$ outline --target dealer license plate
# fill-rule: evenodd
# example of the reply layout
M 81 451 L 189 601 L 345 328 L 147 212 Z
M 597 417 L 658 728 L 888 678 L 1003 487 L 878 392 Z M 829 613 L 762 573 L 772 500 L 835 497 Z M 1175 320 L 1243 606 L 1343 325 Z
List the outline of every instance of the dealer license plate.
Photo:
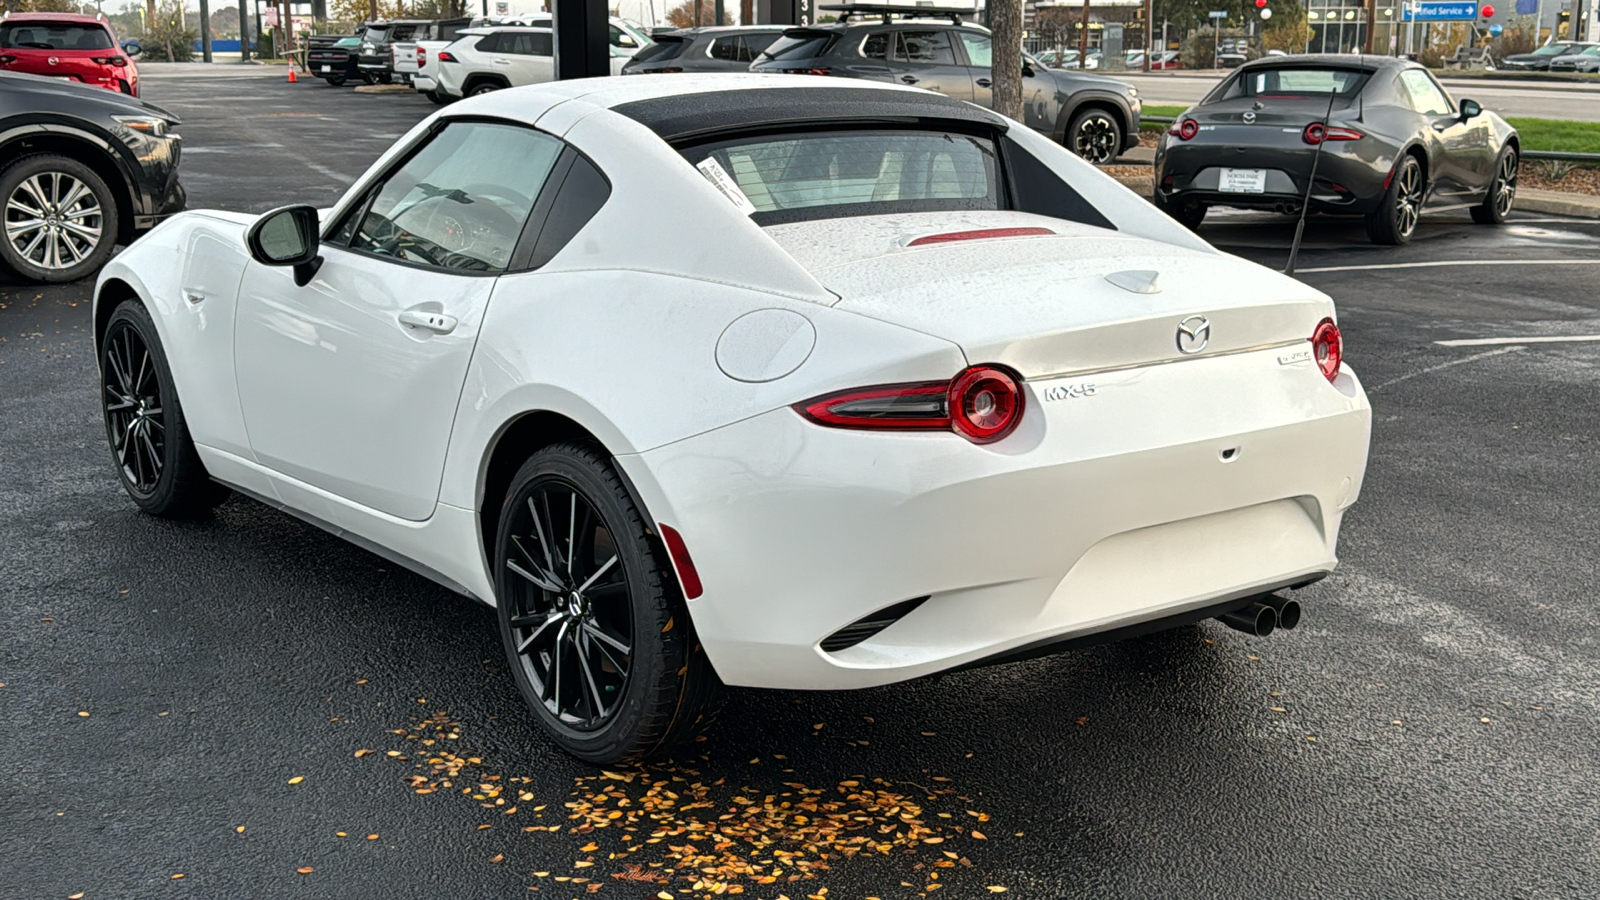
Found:
M 333 68 L 329 65 L 321 65 L 321 71 L 325 73 L 331 72 Z
M 1265 193 L 1266 170 L 1260 169 L 1236 169 L 1224 168 L 1220 170 L 1219 191 L 1226 193 Z

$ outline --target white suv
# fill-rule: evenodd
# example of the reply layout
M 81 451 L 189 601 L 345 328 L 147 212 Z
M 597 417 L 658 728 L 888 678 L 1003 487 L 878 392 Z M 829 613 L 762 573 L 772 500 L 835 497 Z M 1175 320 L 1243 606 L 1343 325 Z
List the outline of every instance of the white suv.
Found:
M 488 29 L 467 29 L 460 32 L 458 40 L 436 54 L 437 68 L 434 74 L 437 92 L 450 98 L 471 96 L 499 89 L 554 81 L 553 32 L 548 28 L 516 27 L 496 27 Z

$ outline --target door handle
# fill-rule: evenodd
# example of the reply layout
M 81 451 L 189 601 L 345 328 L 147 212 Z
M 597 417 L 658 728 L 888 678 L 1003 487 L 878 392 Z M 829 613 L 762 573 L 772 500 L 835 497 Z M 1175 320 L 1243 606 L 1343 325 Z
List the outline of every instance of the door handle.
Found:
M 411 328 L 420 328 L 439 334 L 447 334 L 454 330 L 458 323 L 457 318 L 440 313 L 429 312 L 415 309 L 409 309 L 399 313 L 398 318 L 400 323 Z
M 993 85 L 989 78 L 978 78 L 975 83 L 978 87 L 985 88 L 989 88 Z
M 909 85 L 917 83 L 919 79 L 911 75 L 903 75 L 900 79 L 902 82 Z

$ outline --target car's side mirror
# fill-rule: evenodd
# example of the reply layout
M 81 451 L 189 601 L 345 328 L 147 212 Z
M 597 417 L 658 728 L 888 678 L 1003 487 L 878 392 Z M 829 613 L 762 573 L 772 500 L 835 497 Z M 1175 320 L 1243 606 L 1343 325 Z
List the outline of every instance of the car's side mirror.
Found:
M 142 55 L 142 46 L 138 41 L 132 40 L 123 41 L 121 46 L 125 54 L 131 58 L 136 58 Z
M 1483 110 L 1480 104 L 1475 101 L 1468 99 L 1462 99 L 1459 105 L 1461 119 L 1464 121 L 1475 117 L 1481 114 Z
M 1034 77 L 1036 73 L 1033 65 L 1031 61 L 1025 58 L 1024 59 L 1022 65 L 1022 73 L 1024 77 Z
M 292 266 L 296 285 L 302 287 L 309 283 L 323 261 L 319 254 L 319 217 L 316 209 L 308 205 L 294 205 L 279 208 L 264 214 L 248 229 L 246 236 L 247 247 L 252 258 L 263 265 L 279 267 Z

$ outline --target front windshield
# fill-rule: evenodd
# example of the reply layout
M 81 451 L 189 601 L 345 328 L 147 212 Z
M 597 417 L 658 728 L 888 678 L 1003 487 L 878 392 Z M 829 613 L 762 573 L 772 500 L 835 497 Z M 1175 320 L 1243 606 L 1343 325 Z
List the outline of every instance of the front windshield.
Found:
M 1556 45 L 1548 45 L 1535 50 L 1532 55 L 1541 56 L 1556 56 L 1569 54 L 1578 52 L 1579 48 L 1574 45 L 1562 44 Z

